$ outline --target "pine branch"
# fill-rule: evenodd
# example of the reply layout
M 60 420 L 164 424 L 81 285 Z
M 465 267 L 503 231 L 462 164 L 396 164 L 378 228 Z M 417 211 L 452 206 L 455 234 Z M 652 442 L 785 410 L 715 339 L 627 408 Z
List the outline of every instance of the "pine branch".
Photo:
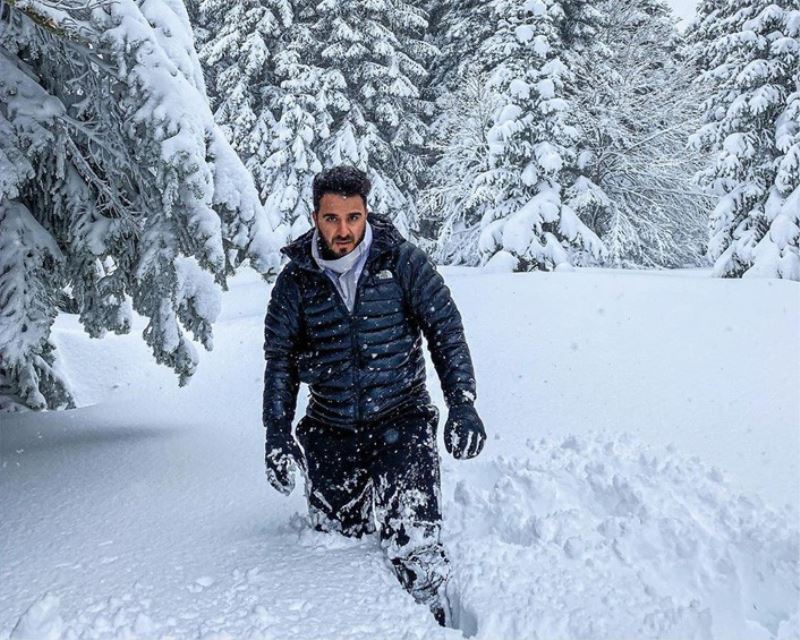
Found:
M 69 8 L 62 8 L 44 3 L 39 0 L 0 0 L 0 6 L 5 5 L 23 15 L 56 40 L 64 47 L 85 57 L 99 68 L 112 75 L 116 75 L 116 70 L 104 59 L 97 52 L 98 48 L 97 43 L 90 37 L 97 35 L 96 30 L 87 23 L 72 16 L 69 12 L 89 11 L 104 4 L 108 0 L 100 0 Z
M 69 15 L 69 11 L 92 8 L 88 4 L 81 7 L 62 8 L 37 0 L 1 0 L 6 4 L 23 14 L 40 27 L 59 38 L 69 40 L 90 48 L 93 44 L 77 27 L 77 22 Z

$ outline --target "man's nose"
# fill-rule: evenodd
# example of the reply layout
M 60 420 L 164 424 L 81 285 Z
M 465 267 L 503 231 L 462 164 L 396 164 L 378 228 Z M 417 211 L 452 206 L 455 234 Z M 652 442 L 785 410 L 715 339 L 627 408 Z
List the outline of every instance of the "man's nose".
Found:
M 342 237 L 348 235 L 348 229 L 346 221 L 342 220 L 340 220 L 337 226 L 337 235 L 342 236 Z

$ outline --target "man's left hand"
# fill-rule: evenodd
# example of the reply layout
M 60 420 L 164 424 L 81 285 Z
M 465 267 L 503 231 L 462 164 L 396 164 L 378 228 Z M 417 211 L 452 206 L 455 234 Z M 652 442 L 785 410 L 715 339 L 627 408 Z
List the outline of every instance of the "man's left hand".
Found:
M 468 459 L 476 457 L 483 449 L 486 437 L 484 426 L 474 407 L 471 403 L 465 403 L 452 406 L 449 411 L 444 431 L 444 440 L 447 451 L 457 459 Z

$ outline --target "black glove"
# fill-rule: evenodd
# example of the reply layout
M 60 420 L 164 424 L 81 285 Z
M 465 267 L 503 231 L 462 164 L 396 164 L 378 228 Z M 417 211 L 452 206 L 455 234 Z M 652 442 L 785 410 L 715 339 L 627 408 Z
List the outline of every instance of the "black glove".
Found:
M 302 453 L 289 430 L 288 434 L 285 430 L 267 427 L 265 452 L 266 474 L 269 482 L 278 492 L 288 495 L 293 491 L 295 484 L 295 472 Z
M 486 437 L 484 426 L 474 407 L 470 402 L 451 406 L 448 415 L 444 431 L 444 440 L 447 451 L 457 459 L 469 459 L 477 456 L 483 448 Z

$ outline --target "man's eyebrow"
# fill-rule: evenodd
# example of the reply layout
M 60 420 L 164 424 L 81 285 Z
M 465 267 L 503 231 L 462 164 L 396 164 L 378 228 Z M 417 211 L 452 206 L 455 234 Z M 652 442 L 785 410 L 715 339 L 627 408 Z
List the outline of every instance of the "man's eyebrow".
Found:
M 351 212 L 344 214 L 339 214 L 335 212 L 323 212 L 319 215 L 325 216 L 330 215 L 338 216 L 339 215 L 345 215 L 349 216 L 356 215 L 364 215 L 362 211 L 351 211 Z

